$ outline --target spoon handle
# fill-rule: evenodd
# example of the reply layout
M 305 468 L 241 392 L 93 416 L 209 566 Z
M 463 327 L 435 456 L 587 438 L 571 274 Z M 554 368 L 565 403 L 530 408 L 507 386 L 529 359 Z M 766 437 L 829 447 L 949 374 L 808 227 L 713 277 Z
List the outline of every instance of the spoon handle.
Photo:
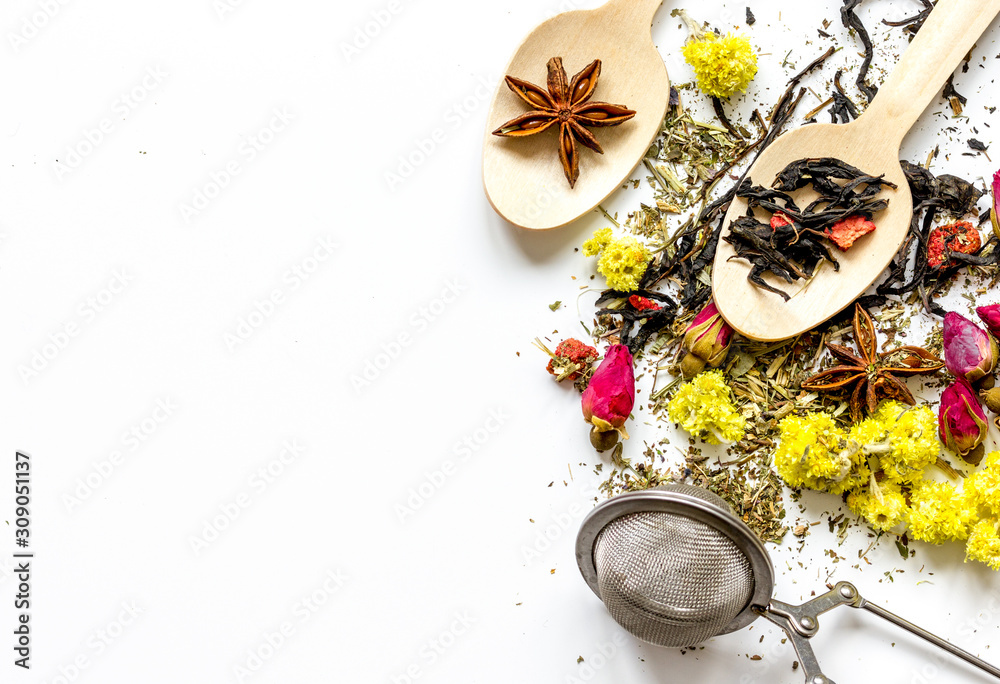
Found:
M 945 83 L 1000 11 L 1000 0 L 938 0 L 936 6 L 863 116 L 870 117 L 870 123 L 881 118 L 886 139 L 901 143 L 903 138 L 925 109 L 933 102 Z
M 601 9 L 611 19 L 622 24 L 639 24 L 648 30 L 651 26 L 653 17 L 664 0 L 609 0 Z

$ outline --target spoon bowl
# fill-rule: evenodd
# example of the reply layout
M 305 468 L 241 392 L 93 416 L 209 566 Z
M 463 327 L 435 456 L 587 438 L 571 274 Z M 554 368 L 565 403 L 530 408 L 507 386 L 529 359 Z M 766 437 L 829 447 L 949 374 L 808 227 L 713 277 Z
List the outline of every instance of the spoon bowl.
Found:
M 670 86 L 665 65 L 651 38 L 651 21 L 662 0 L 610 0 L 598 9 L 567 12 L 543 22 L 523 41 L 504 73 L 543 86 L 546 82 L 546 64 L 552 57 L 561 57 L 570 76 L 598 58 L 603 64 L 593 100 L 624 105 L 637 112 L 635 117 L 619 126 L 591 129 L 604 149 L 603 155 L 580 146 L 580 176 L 574 188 L 570 188 L 558 156 L 558 126 L 527 138 L 501 138 L 491 133 L 502 124 L 530 110 L 501 80 L 495 93 L 487 123 L 483 154 L 483 178 L 486 195 L 494 209 L 509 222 L 526 229 L 545 230 L 562 227 L 592 210 L 623 184 L 648 150 L 659 129 L 667 109 Z
M 880 196 L 890 200 L 887 208 L 873 217 L 877 230 L 859 239 L 846 253 L 834 250 L 841 269 L 837 271 L 826 262 L 811 279 L 790 284 L 767 275 L 764 279 L 792 296 L 786 303 L 780 296 L 756 287 L 747 280 L 751 265 L 736 257 L 732 245 L 720 239 L 713 270 L 713 296 L 720 313 L 736 331 L 752 339 L 767 341 L 783 340 L 812 329 L 847 307 L 871 286 L 888 265 L 906 237 L 912 217 L 912 197 L 898 158 L 903 138 L 1000 11 L 1000 0 L 940 0 L 863 116 L 847 125 L 815 124 L 782 135 L 758 157 L 746 176 L 756 185 L 770 187 L 778 173 L 790 163 L 804 158 L 835 157 L 873 175 L 882 175 L 897 186 L 896 190 L 885 188 Z M 724 220 L 723 239 L 728 233 L 731 222 L 747 212 L 747 202 L 739 197 L 732 202 Z M 811 200 L 805 189 L 800 192 L 805 202 Z
M 714 270 L 713 285 L 716 304 L 724 318 L 739 332 L 754 339 L 770 341 L 785 339 L 812 328 L 850 305 L 886 268 L 906 236 L 912 215 L 911 193 L 898 158 L 899 145 L 871 133 L 873 129 L 860 119 L 847 125 L 817 124 L 795 130 L 781 136 L 759 156 L 748 176 L 754 184 L 768 187 L 788 163 L 806 156 L 815 158 L 828 157 L 839 159 L 875 176 L 882 175 L 897 188 L 884 188 L 880 198 L 889 199 L 888 208 L 872 216 L 878 230 L 859 239 L 847 253 L 830 248 L 840 265 L 838 272 L 827 262 L 822 263 L 813 279 L 789 283 L 770 274 L 764 276 L 765 281 L 791 296 L 787 303 L 777 295 L 751 284 L 746 278 L 751 269 L 747 262 L 735 259 L 734 247 L 724 240 L 719 243 Z M 725 219 L 726 225 L 747 212 L 747 200 L 737 197 L 732 203 Z M 806 205 L 818 195 L 808 187 L 795 193 L 801 207 Z M 768 217 L 762 213 L 757 218 L 767 223 Z

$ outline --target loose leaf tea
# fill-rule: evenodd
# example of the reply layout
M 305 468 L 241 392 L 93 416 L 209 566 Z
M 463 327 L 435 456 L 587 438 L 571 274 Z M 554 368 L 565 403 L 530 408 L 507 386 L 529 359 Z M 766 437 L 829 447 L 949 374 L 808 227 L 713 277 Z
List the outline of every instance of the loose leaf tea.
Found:
M 870 66 L 874 58 L 874 50 L 872 41 L 866 28 L 855 12 L 857 6 L 861 4 L 862 0 L 844 0 L 844 5 L 841 9 L 842 24 L 846 27 L 855 31 L 861 40 L 864 47 L 864 59 L 858 73 L 856 80 L 857 87 L 865 96 L 869 103 L 874 99 L 878 89 L 868 84 L 866 80 Z
M 844 252 L 862 235 L 873 230 L 872 216 L 888 206 L 888 199 L 878 198 L 884 187 L 897 188 L 881 176 L 873 176 L 843 161 L 831 157 L 793 161 L 778 174 L 772 188 L 753 185 L 750 179 L 743 180 L 736 194 L 748 201 L 748 215 L 734 221 L 725 240 L 735 247 L 735 257 L 752 263 L 747 279 L 761 289 L 777 294 L 786 301 L 790 298 L 787 293 L 766 283 L 763 276 L 769 273 L 791 283 L 797 280 L 811 278 L 822 261 L 829 261 L 837 271 L 840 265 L 821 240 L 830 239 Z M 820 196 L 805 207 L 800 209 L 790 193 L 810 185 Z M 760 208 L 774 215 L 769 226 L 754 218 L 754 210 Z
M 983 193 L 970 182 L 949 174 L 936 176 L 926 169 L 903 160 L 902 166 L 912 193 L 914 210 L 908 234 L 888 269 L 889 275 L 876 289 L 876 297 L 883 301 L 886 295 L 904 296 L 912 293 L 921 300 L 926 311 L 943 317 L 946 311 L 934 301 L 942 288 L 959 269 L 968 266 L 993 266 L 1000 263 L 1000 242 L 994 235 L 971 255 L 947 249 L 939 254 L 940 260 L 931 258 L 932 234 L 939 214 L 960 218 L 976 213 L 976 206 Z M 933 264 L 941 264 L 940 268 L 935 268 Z M 987 215 L 980 223 L 989 220 Z
M 682 225 L 646 271 L 639 286 L 645 290 L 651 290 L 662 281 L 670 279 L 684 284 L 677 303 L 686 311 L 700 310 L 711 296 L 711 280 L 700 276 L 709 274 L 724 224 L 725 215 L 739 187 L 738 183 L 713 201 L 708 202 L 708 193 L 735 165 L 751 152 L 757 153 L 748 166 L 778 137 L 792 118 L 807 89 L 799 86 L 804 77 L 824 64 L 836 51 L 830 48 L 790 79 L 788 86 L 773 108 L 768 119 L 770 125 L 758 140 L 746 146 L 742 152 L 705 180 L 702 186 L 702 206 L 692 219 Z M 756 119 L 762 123 L 763 117 L 756 113 Z
M 834 84 L 836 89 L 832 94 L 833 106 L 830 111 L 831 115 L 832 123 L 847 123 L 858 118 L 860 114 L 857 108 L 847 95 L 840 81 L 843 72 L 839 70 L 835 73 Z
M 617 300 L 623 300 L 624 304 L 619 308 L 603 308 L 598 311 L 598 315 L 620 316 L 622 320 L 619 336 L 620 342 L 628 347 L 634 356 L 641 351 L 652 335 L 671 325 L 676 317 L 677 303 L 667 295 L 651 291 L 639 290 L 632 294 L 610 290 L 603 293 L 597 301 L 598 306 Z
M 924 8 L 917 14 L 899 21 L 890 21 L 883 18 L 882 23 L 888 26 L 895 27 L 903 27 L 905 31 L 911 34 L 911 36 L 916 34 L 922 26 L 934 8 L 934 6 L 930 0 L 919 0 Z
M 735 257 L 750 261 L 752 266 L 748 276 L 749 281 L 760 288 L 779 295 L 786 301 L 790 298 L 788 294 L 766 283 L 763 279 L 764 274 L 771 273 L 790 283 L 800 279 L 807 279 L 813 276 L 817 265 L 824 259 L 831 262 L 838 271 L 840 265 L 824 246 L 811 236 L 813 231 L 803 232 L 797 231 L 792 223 L 773 228 L 750 217 L 741 217 L 730 226 L 730 234 L 724 239 L 733 245 L 736 252 Z

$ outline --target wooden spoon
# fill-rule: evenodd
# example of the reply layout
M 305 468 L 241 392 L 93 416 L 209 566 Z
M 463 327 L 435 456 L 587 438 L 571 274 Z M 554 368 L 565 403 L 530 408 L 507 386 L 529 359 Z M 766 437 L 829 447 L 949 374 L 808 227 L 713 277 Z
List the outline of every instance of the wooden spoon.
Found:
M 810 282 L 798 281 L 792 285 L 766 275 L 766 281 L 793 296 L 788 302 L 746 281 L 751 266 L 744 260 L 730 259 L 735 254 L 731 245 L 720 240 L 713 270 L 713 294 L 720 313 L 737 331 L 750 338 L 766 341 L 787 339 L 817 326 L 847 307 L 875 281 L 890 262 L 906 236 L 912 216 L 912 198 L 898 158 L 902 140 L 1000 10 L 1000 0 L 940 0 L 865 113 L 855 121 L 845 125 L 813 124 L 782 135 L 759 156 L 747 175 L 755 184 L 770 187 L 777 174 L 789 163 L 804 158 L 829 157 L 840 159 L 873 175 L 883 174 L 899 188 L 884 191 L 890 206 L 873 218 L 878 230 L 859 239 L 846 254 L 833 249 L 841 267 L 838 273 L 826 263 Z M 747 212 L 746 200 L 735 199 L 726 214 L 723 235 L 727 235 L 730 222 Z
M 603 63 L 593 100 L 624 105 L 637 112 L 634 118 L 618 126 L 592 129 L 604 150 L 603 156 L 581 146 L 580 176 L 574 189 L 569 185 L 558 157 L 558 126 L 528 138 L 503 138 L 491 135 L 500 125 L 530 110 L 501 80 L 494 97 L 486 129 L 483 156 L 483 177 L 486 194 L 495 211 L 512 223 L 526 229 L 546 230 L 560 227 L 586 214 L 621 186 L 648 150 L 658 132 L 669 101 L 669 81 L 663 59 L 652 42 L 651 21 L 662 0 L 610 0 L 599 9 L 567 12 L 544 22 L 528 35 L 513 57 L 504 73 L 545 87 L 549 59 L 560 56 L 570 77 L 597 58 Z

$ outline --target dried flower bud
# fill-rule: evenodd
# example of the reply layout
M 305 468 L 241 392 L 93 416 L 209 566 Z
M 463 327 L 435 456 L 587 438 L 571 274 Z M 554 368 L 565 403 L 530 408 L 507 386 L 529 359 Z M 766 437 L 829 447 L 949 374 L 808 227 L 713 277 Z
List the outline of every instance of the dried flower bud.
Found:
M 582 408 L 585 419 L 599 432 L 618 431 L 627 439 L 628 435 L 624 425 L 632 410 L 635 398 L 635 386 L 632 355 L 626 345 L 613 345 L 607 349 L 604 359 L 595 372 L 582 396 Z
M 989 306 L 978 307 L 976 310 L 978 316 L 984 323 L 991 334 L 995 337 L 1000 336 L 1000 304 L 987 305 Z
M 692 39 L 686 44 L 683 50 L 685 61 L 692 66 L 697 79 L 699 89 L 707 95 L 720 98 L 728 98 L 737 92 L 744 92 L 758 71 L 756 52 L 746 36 L 730 34 L 720 37 L 713 33 L 707 33 Z
M 686 353 L 681 362 L 681 367 L 684 377 L 690 379 L 699 373 L 707 366 L 713 368 L 720 366 L 725 361 L 732 340 L 733 330 L 722 317 L 713 301 L 708 304 L 690 323 L 685 333 L 682 343 L 682 349 Z
M 945 316 L 943 328 L 943 339 L 945 362 L 947 367 L 956 377 L 963 378 L 970 383 L 975 383 L 992 374 L 996 367 L 1000 352 L 994 339 L 971 321 L 955 312 L 950 312 Z
M 992 186 L 992 202 L 990 214 L 994 233 L 1000 239 L 1000 169 L 994 175 Z
M 602 453 L 615 447 L 619 440 L 619 433 L 615 430 L 604 432 L 599 431 L 597 427 L 592 427 L 590 435 L 590 440 L 595 450 Z
M 1000 414 L 1000 388 L 989 388 L 991 389 L 980 390 L 979 396 L 985 406 L 994 414 Z
M 987 417 L 971 387 L 965 380 L 960 379 L 945 390 L 942 396 L 939 414 L 939 433 L 942 443 L 950 450 L 965 458 L 984 441 L 988 430 Z

